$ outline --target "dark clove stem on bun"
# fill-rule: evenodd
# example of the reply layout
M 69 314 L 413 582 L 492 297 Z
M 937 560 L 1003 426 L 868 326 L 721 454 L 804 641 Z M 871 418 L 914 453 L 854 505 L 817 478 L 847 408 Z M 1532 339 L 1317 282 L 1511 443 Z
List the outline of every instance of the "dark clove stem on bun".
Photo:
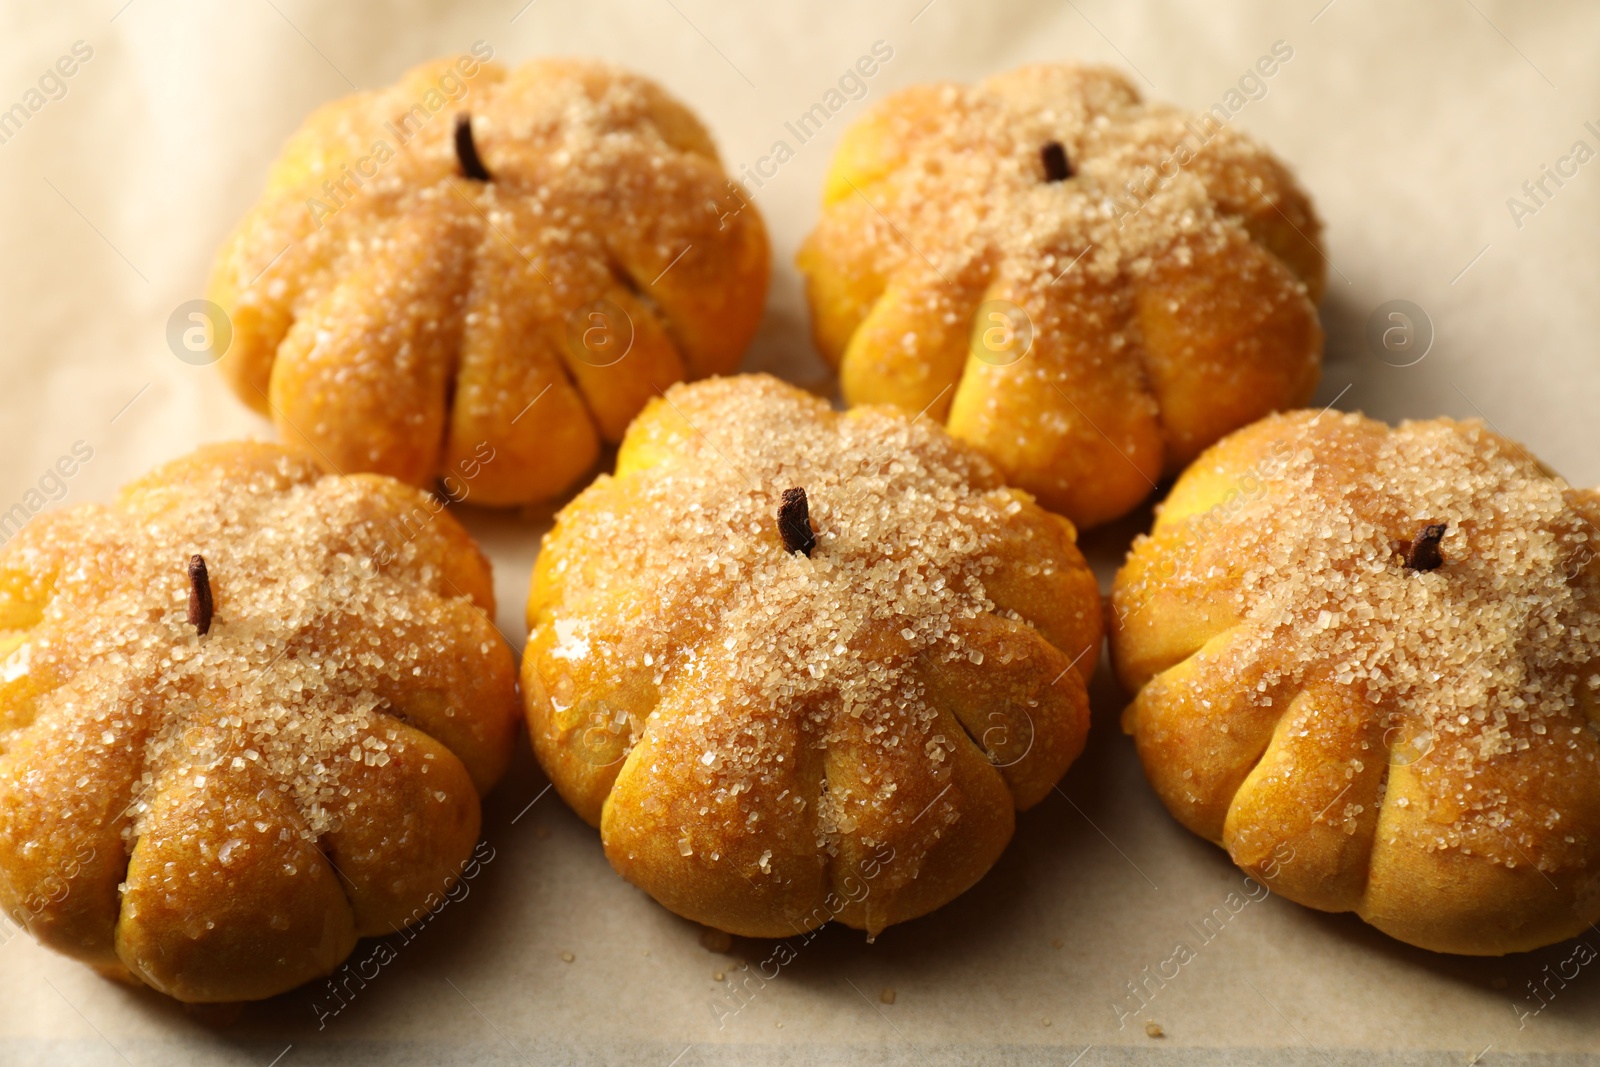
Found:
M 1447 523 L 1425 524 L 1410 542 L 1403 542 L 1401 548 L 1405 569 L 1415 572 L 1423 572 L 1435 570 L 1445 562 L 1440 549 L 1440 543 L 1447 529 Z
M 463 173 L 468 178 L 486 182 L 491 180 L 491 176 L 478 154 L 473 137 L 471 117 L 467 112 L 457 116 L 454 129 L 454 141 L 456 154 Z
M 196 626 L 198 634 L 205 635 L 208 631 L 212 621 L 214 610 L 212 594 L 206 563 L 200 554 L 190 556 L 187 572 L 190 585 L 187 620 L 192 625 Z
M 792 553 L 801 552 L 809 558 L 816 544 L 816 537 L 810 526 L 808 501 L 805 488 L 791 488 L 783 491 L 781 504 L 778 513 L 778 526 L 786 551 Z
M 1057 141 L 1050 141 L 1041 148 L 1040 154 L 1047 182 L 1055 182 L 1066 180 L 1074 175 L 1063 145 Z

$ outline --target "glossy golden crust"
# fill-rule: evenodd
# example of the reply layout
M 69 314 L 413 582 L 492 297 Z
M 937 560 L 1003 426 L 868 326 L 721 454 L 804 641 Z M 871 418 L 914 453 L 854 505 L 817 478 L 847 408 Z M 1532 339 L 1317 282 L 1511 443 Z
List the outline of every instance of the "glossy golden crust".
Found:
M 1226 433 L 1274 410 L 1306 403 L 1319 377 L 1322 335 L 1314 309 L 1324 284 L 1319 222 L 1284 165 L 1241 133 L 1210 118 L 1143 101 L 1129 81 L 1107 69 L 1071 65 L 1025 67 L 972 86 L 928 85 L 897 92 L 846 132 L 829 173 L 820 223 L 800 251 L 818 348 L 838 369 L 848 403 L 892 403 L 936 418 L 997 461 L 1009 480 L 1082 526 L 1107 521 L 1137 505 L 1163 473 L 1174 473 Z M 996 353 L 973 338 L 992 327 L 995 300 L 1021 310 L 1032 327 L 1032 345 L 1018 359 L 1015 345 Z M 1046 182 L 1040 150 L 1052 140 L 1062 145 L 1074 173 L 1067 180 Z
M 1530 949 L 1580 933 L 1600 916 L 1600 575 L 1600 495 L 1568 487 L 1518 446 L 1475 424 L 1441 420 L 1390 427 L 1355 416 L 1300 412 L 1267 418 L 1221 441 L 1179 478 L 1148 537 L 1138 538 L 1113 587 L 1113 663 L 1134 700 L 1123 715 L 1153 786 L 1176 817 L 1288 898 L 1326 911 L 1351 911 L 1400 940 L 1438 951 L 1486 955 Z M 1407 546 L 1425 524 L 1446 524 L 1438 569 L 1407 567 Z
M 992 466 L 931 423 L 877 407 L 836 414 L 822 400 L 756 375 L 677 387 L 646 407 L 625 438 L 614 477 L 603 477 L 563 509 L 537 560 L 528 609 L 531 633 L 521 672 L 530 733 L 539 759 L 564 799 L 599 829 L 612 865 L 670 909 L 702 923 L 748 936 L 784 936 L 835 920 L 873 932 L 941 906 L 985 874 L 1012 835 L 1015 812 L 1042 799 L 1081 750 L 1089 719 L 1085 687 L 1102 634 L 1098 592 L 1068 523 L 1002 483 Z M 818 543 L 809 557 L 784 550 L 775 514 L 783 489 L 805 487 Z
M 382 476 L 325 476 L 308 457 L 270 444 L 229 444 L 204 448 L 131 483 L 112 506 L 89 505 L 41 516 L 0 551 L 0 904 L 43 943 L 115 975 L 134 978 L 185 1001 L 238 1001 L 271 996 L 335 968 L 360 936 L 387 933 L 413 921 L 430 893 L 444 892 L 477 841 L 480 796 L 506 769 L 517 719 L 513 658 L 490 620 L 493 604 L 489 566 L 462 526 L 420 492 Z M 216 614 L 203 637 L 186 619 L 190 554 L 206 558 Z
M 292 137 L 268 179 L 266 193 L 219 252 L 208 294 L 232 319 L 233 340 L 220 364 L 240 399 L 274 419 L 285 438 L 306 443 L 328 470 L 381 472 L 425 488 L 446 475 L 466 480 L 473 501 L 500 506 L 555 498 L 593 467 L 601 441 L 615 442 L 647 399 L 674 381 L 733 370 L 762 317 L 770 250 L 755 206 L 728 212 L 733 196 L 709 137 L 690 112 L 647 79 L 595 61 L 544 59 L 511 70 L 467 56 L 421 65 L 390 89 L 353 95 L 323 107 Z M 466 178 L 455 147 L 455 122 L 470 113 L 474 144 L 491 180 Z

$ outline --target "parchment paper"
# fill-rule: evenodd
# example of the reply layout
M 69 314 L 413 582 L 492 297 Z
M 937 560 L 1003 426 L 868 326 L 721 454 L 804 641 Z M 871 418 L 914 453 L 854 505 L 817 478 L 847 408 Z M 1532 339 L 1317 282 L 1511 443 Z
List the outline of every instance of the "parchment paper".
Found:
M 708 0 L 229 1 L 101 0 L 94 3 L 5 5 L 0 42 L 0 110 L 21 102 L 26 115 L 0 124 L 0 323 L 0 510 L 105 499 L 119 483 L 206 440 L 272 432 L 228 394 L 213 369 L 180 362 L 166 340 L 169 316 L 200 293 L 213 249 L 259 191 L 267 165 L 308 110 L 335 95 L 388 83 L 414 62 L 486 41 L 507 62 L 545 53 L 597 53 L 657 77 L 704 116 L 732 169 L 764 168 L 756 198 L 775 240 L 776 273 L 768 318 L 746 365 L 812 384 L 826 378 L 808 343 L 793 250 L 814 221 L 822 171 L 843 127 L 892 88 L 936 78 L 972 79 L 1030 60 L 1072 57 L 1121 64 L 1152 94 L 1201 109 L 1219 101 L 1295 166 L 1327 223 L 1329 356 L 1319 401 L 1388 418 L 1481 415 L 1581 484 L 1600 482 L 1593 414 L 1599 404 L 1600 162 L 1576 162 L 1575 141 L 1600 150 L 1600 8 L 1586 3 L 1479 0 L 1112 4 L 1109 0 L 789 0 L 732 6 Z M 611 873 L 594 833 L 566 810 L 526 755 L 490 799 L 484 834 L 494 860 L 415 935 L 361 944 L 340 998 L 318 985 L 236 1011 L 192 1009 L 100 979 L 7 926 L 0 934 L 0 1064 L 633 1063 L 1082 1063 L 1579 1063 L 1600 1046 L 1600 962 L 1579 966 L 1577 942 L 1505 959 L 1450 959 L 1402 946 L 1347 917 L 1321 915 L 1251 888 L 1218 850 L 1182 830 L 1155 801 L 1115 720 L 1123 698 L 1101 676 L 1090 748 L 1052 798 L 1022 818 L 1012 847 L 982 884 L 932 917 L 891 929 L 871 946 L 852 930 L 828 929 L 807 942 L 710 941 Z M 495 562 L 501 629 L 519 647 L 528 570 L 549 514 L 467 513 Z M 814 106 L 878 40 L 894 56 L 803 146 L 783 124 Z M 1394 299 L 1420 307 L 1433 339 L 1402 358 L 1364 340 L 1369 318 Z M 1086 538 L 1104 581 L 1147 514 Z M 1241 86 L 1240 78 L 1280 40 L 1294 53 L 1271 78 Z M 47 473 L 81 441 L 94 455 L 65 479 Z M 796 151 L 779 169 L 761 162 L 782 138 Z

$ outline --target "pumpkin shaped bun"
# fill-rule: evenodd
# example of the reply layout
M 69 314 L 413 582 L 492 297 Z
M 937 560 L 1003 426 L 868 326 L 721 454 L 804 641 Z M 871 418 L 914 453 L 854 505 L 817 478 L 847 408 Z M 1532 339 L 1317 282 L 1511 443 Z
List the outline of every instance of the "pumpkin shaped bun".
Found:
M 839 369 L 844 397 L 851 404 L 888 402 L 934 418 L 996 461 L 1009 481 L 1084 527 L 1120 516 L 1221 436 L 1272 411 L 1307 403 L 1319 378 L 1322 337 L 1315 310 L 1323 285 L 1320 226 L 1305 195 L 1277 158 L 1215 116 L 1143 101 L 1131 82 L 1111 70 L 1060 63 L 1027 67 L 969 86 L 942 84 L 913 87 L 889 97 L 844 133 L 827 180 L 821 219 L 801 250 L 817 346 Z
M 567 803 L 600 830 L 606 854 L 620 873 L 678 914 L 741 936 L 789 936 L 835 919 L 871 934 L 944 905 L 984 875 L 1012 836 L 1015 812 L 1041 801 L 1081 750 L 1089 720 L 1085 689 L 1101 636 L 1098 592 L 1068 523 L 1004 484 L 990 463 L 931 423 L 883 407 L 836 413 L 823 401 L 767 376 L 748 376 L 675 387 L 647 406 L 623 440 L 615 476 L 600 478 L 562 510 L 535 564 L 522 677 L 531 736 L 540 761 Z
M 329 471 L 376 471 L 424 488 L 493 454 L 469 488 L 476 503 L 512 505 L 556 498 L 593 467 L 601 441 L 616 442 L 646 399 L 675 381 L 733 370 L 761 319 L 769 272 L 768 243 L 759 213 L 737 196 L 700 121 L 655 83 L 599 61 L 544 59 L 510 70 L 469 55 L 419 66 L 392 88 L 353 95 L 324 106 L 290 139 L 264 193 L 220 251 L 208 294 L 231 318 L 232 340 L 220 364 L 238 397 L 275 421 L 284 438 L 305 443 Z
M 512 656 L 492 624 L 490 568 L 462 527 L 420 492 L 378 475 L 324 476 L 312 460 L 271 444 L 230 444 L 204 448 L 127 486 L 112 506 L 84 505 L 34 519 L 0 554 L 0 908 L 45 944 L 118 977 L 131 978 L 187 1002 L 238 1001 L 269 997 L 334 969 L 362 936 L 392 933 L 427 913 L 470 862 L 480 824 L 479 799 L 508 764 L 517 715 Z
M 1226 848 L 1236 863 L 1290 899 L 1326 911 L 1351 911 L 1396 938 L 1435 951 L 1485 955 L 1532 949 L 1580 933 L 1600 914 L 1600 492 L 1571 488 L 1514 443 L 1473 422 L 1438 420 L 1389 426 L 1359 416 L 1300 412 L 1265 419 L 1214 446 L 1177 480 L 1148 537 L 1138 538 L 1115 582 L 1112 643 L 1116 671 L 1135 698 L 1123 716 L 1155 790 L 1183 825 Z

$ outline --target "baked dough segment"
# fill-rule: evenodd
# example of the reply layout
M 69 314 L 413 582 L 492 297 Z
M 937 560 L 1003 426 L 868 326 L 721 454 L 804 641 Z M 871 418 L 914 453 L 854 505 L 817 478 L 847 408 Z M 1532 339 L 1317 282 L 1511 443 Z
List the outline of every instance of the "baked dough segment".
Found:
M 436 473 L 446 425 L 446 385 L 454 375 L 454 353 L 459 349 L 461 322 L 456 294 L 469 267 L 463 247 L 473 228 L 457 207 L 442 199 L 432 206 L 393 218 L 359 261 L 297 318 L 277 350 L 269 391 L 273 412 L 286 439 L 300 443 L 338 473 L 379 470 L 415 486 L 429 484 Z M 349 433 L 351 423 L 362 427 L 360 434 Z
M 714 157 L 686 156 L 678 173 L 654 168 L 654 154 L 635 149 L 635 170 L 610 190 L 615 199 L 608 207 L 620 223 L 605 231 L 606 248 L 632 291 L 646 302 L 691 378 L 732 371 L 761 320 L 769 273 L 770 250 L 764 230 L 744 217 L 757 218 L 747 199 L 732 186 Z
M 1239 789 L 1269 744 L 1291 694 L 1272 660 L 1247 652 L 1231 631 L 1211 639 L 1200 649 L 1140 687 L 1122 717 L 1123 730 L 1133 735 L 1148 778 L 1171 812 L 1187 828 L 1213 842 L 1222 843 L 1228 809 Z
M 1235 596 L 1239 583 L 1228 567 L 1227 552 L 1173 524 L 1165 524 L 1159 516 L 1150 535 L 1138 535 L 1113 589 L 1110 607 L 1110 629 L 1117 634 L 1120 642 L 1113 665 L 1126 692 L 1137 693 L 1151 680 L 1180 665 L 1216 642 L 1225 642 L 1226 637 L 1245 620 Z M 1193 552 L 1199 557 L 1196 566 L 1180 571 L 1168 562 L 1174 552 Z
M 957 250 L 930 260 L 893 220 L 922 215 L 925 206 L 891 180 L 900 168 L 913 165 L 918 152 L 950 135 L 946 101 L 935 86 L 915 86 L 902 91 L 898 110 L 874 109 L 845 130 L 825 178 L 823 215 L 797 255 L 811 304 L 814 336 L 822 356 L 839 369 L 842 390 L 851 405 L 889 403 L 943 422 L 967 358 L 972 318 L 992 273 L 992 254 L 976 228 L 984 207 L 974 203 L 971 215 L 944 220 L 973 239 L 949 242 Z M 960 144 L 963 151 L 982 152 L 981 140 L 969 137 Z
M 388 644 L 426 646 L 431 654 L 398 678 L 378 671 L 361 678 L 349 695 L 364 691 L 379 697 L 393 717 L 443 746 L 443 756 L 459 762 L 480 796 L 485 794 L 507 769 L 515 737 L 515 720 L 465 713 L 471 709 L 491 707 L 515 686 L 514 658 L 483 609 L 461 600 L 459 594 L 420 595 L 433 622 L 392 619 L 378 622 L 350 613 L 329 613 L 305 631 L 300 643 L 308 649 L 340 640 L 375 648 Z
M 1307 402 L 1316 385 L 1323 337 L 1314 310 L 1324 282 L 1319 222 L 1284 166 L 1241 134 L 1170 107 L 1143 102 L 1133 85 L 1112 70 L 1038 64 L 972 86 L 934 85 L 904 89 L 871 111 L 842 136 L 824 191 L 822 217 L 796 257 L 806 281 L 817 347 L 839 370 L 844 398 L 851 404 L 888 403 L 946 420 L 952 433 L 991 454 L 1013 482 L 1084 526 L 1106 521 L 1131 509 L 1164 473 L 1174 472 L 1223 434 L 1273 410 Z M 1031 322 L 1034 345 L 1015 362 L 997 361 L 973 340 L 987 328 L 987 301 L 1006 301 Z M 1046 182 L 1038 153 L 1052 141 L 1064 146 L 1071 180 Z M 1198 151 L 1191 144 L 1196 118 L 1208 134 Z
M 565 336 L 551 325 L 556 294 L 545 283 L 541 261 L 548 265 L 549 247 L 533 239 L 539 230 L 515 211 L 495 210 L 501 229 L 487 229 L 481 236 L 468 303 L 475 311 L 464 319 L 451 412 L 440 467 L 447 478 L 446 489 L 475 502 L 495 504 L 554 497 L 566 491 L 591 469 L 599 453 L 600 437 L 585 401 L 565 367 Z
M 1234 793 L 1223 829 L 1222 842 L 1238 865 L 1298 902 L 1327 911 L 1353 910 L 1361 906 L 1389 761 L 1381 716 L 1362 699 L 1337 686 L 1322 684 L 1301 691 L 1290 701 L 1264 754 Z
M 1081 752 L 1089 722 L 1086 683 L 1093 670 L 1081 653 L 1076 662 L 1027 622 L 989 614 L 969 621 L 958 629 L 963 646 L 979 654 L 935 661 L 924 657 L 921 675 L 932 703 L 952 714 L 976 749 L 1000 774 L 1020 810 L 1027 810 L 1044 799 Z M 982 667 L 992 659 L 1009 666 L 1002 674 Z
M 1221 216 L 1241 224 L 1252 240 L 1280 261 L 1303 286 L 1312 305 L 1319 304 L 1325 291 L 1328 261 L 1320 247 L 1321 225 L 1306 195 L 1283 162 L 1230 128 L 1213 135 L 1228 147 L 1226 151 L 1203 150 L 1195 155 L 1187 166 L 1202 183 Z M 1165 152 L 1169 146 L 1151 142 L 1150 149 Z M 1165 109 L 1152 108 L 1158 115 Z
M 256 763 L 241 757 L 206 769 L 175 763 L 156 781 L 144 831 L 133 843 L 128 859 L 115 934 L 116 955 L 134 977 L 164 993 L 189 1002 L 223 1002 L 262 999 L 329 972 L 353 949 L 356 936 L 351 908 L 332 868 L 315 845 L 298 832 L 304 825 L 294 805 Z
M 152 728 L 149 716 L 135 712 L 91 711 L 69 681 L 66 697 L 8 735 L 0 763 L 0 908 L 43 942 L 111 976 L 126 973 L 113 948 L 113 936 L 121 905 L 119 891 L 127 867 L 126 832 L 131 826 L 134 789 L 144 762 L 144 743 Z M 127 738 L 128 744 L 104 742 L 107 729 Z M 62 686 L 61 675 L 55 675 L 52 691 Z
M 527 614 L 530 635 L 522 660 L 521 677 L 531 743 L 561 797 L 591 825 L 600 825 L 603 806 L 649 715 L 664 698 L 656 666 L 635 650 L 639 628 L 646 618 L 660 618 L 658 636 L 674 647 L 692 647 L 704 639 L 728 592 L 717 576 L 704 570 L 683 575 L 678 582 L 663 586 L 640 567 L 620 568 L 611 557 L 596 552 L 582 531 L 618 510 L 660 508 L 660 495 L 647 481 L 623 473 L 640 463 L 649 463 L 646 424 L 653 423 L 672 441 L 677 414 L 654 403 L 632 429 L 619 455 L 617 477 L 602 475 L 563 509 L 562 520 L 546 537 L 535 563 Z M 585 592 L 563 596 L 567 587 Z M 670 443 L 657 456 L 668 458 Z
M 609 249 L 601 247 L 599 241 L 586 236 L 548 265 L 562 280 L 560 288 L 540 302 L 546 330 L 559 345 L 562 364 L 584 401 L 601 439 L 612 445 L 620 441 L 631 418 L 662 390 L 684 377 L 685 367 L 679 348 L 668 334 L 658 306 Z M 570 319 L 559 310 L 564 305 L 579 309 Z M 526 223 L 536 226 L 537 220 L 530 217 Z
M 350 791 L 342 806 L 344 816 L 319 842 L 350 903 L 356 936 L 377 936 L 395 932 L 420 919 L 429 910 L 428 895 L 442 893 L 460 873 L 460 865 L 477 844 L 481 821 L 477 786 L 453 751 L 434 737 L 389 716 L 378 715 L 358 742 L 366 758 L 344 777 L 340 787 Z M 389 758 L 380 766 L 372 756 L 380 752 Z
M 316 185 L 332 170 L 321 148 L 340 126 L 334 104 L 319 109 L 289 142 L 288 149 L 268 176 L 267 188 L 280 194 L 256 207 L 257 226 L 239 226 L 218 250 L 218 263 L 235 264 L 230 270 L 214 266 L 206 295 L 227 311 L 233 336 L 230 345 L 218 360 L 218 368 L 241 401 L 264 417 L 271 415 L 270 384 L 277 350 L 299 314 L 332 285 L 343 268 L 343 250 L 325 238 L 303 197 L 293 195 L 297 189 Z M 387 193 L 384 200 L 392 202 L 396 194 Z M 253 265 L 256 273 L 247 273 L 246 264 Z
M 1315 316 L 1305 315 L 1306 296 L 1290 268 L 1237 224 L 1220 223 L 1204 234 L 1186 234 L 1155 256 L 1137 288 L 1136 315 L 1148 385 L 1160 411 L 1164 445 L 1163 473 L 1176 474 L 1210 444 L 1264 415 L 1262 396 L 1276 398 L 1283 406 L 1298 407 L 1310 401 L 1319 379 L 1323 335 Z
M 1032 497 L 1018 489 L 997 490 L 1012 519 L 999 534 L 1001 550 L 1011 557 L 1029 560 L 1020 568 L 998 570 L 985 579 L 985 591 L 994 602 L 996 613 L 1021 621 L 1067 657 L 1085 685 L 1097 669 L 1103 636 L 1103 614 L 1089 609 L 1098 602 L 1098 583 L 1077 545 L 1077 531 L 1070 521 L 1039 506 Z
M 950 433 L 979 447 L 1047 507 L 1087 527 L 1122 514 L 1149 494 L 1163 467 L 1160 410 L 1147 393 L 1141 356 L 1129 350 L 1132 308 L 1124 285 L 1089 275 L 1070 274 L 1055 281 L 1022 278 L 1002 266 L 1000 277 L 983 298 L 1021 307 L 1031 323 L 1032 348 L 1017 362 L 993 363 L 969 351 L 948 419 Z M 978 322 L 973 329 L 991 328 Z
M 813 927 L 830 918 L 865 930 L 873 938 L 888 925 L 924 915 L 966 891 L 992 867 L 1011 839 L 1021 798 L 1013 796 L 1004 777 L 948 710 L 940 706 L 924 748 L 886 745 L 876 736 L 886 725 L 867 716 L 833 715 L 825 753 L 827 810 L 835 837 L 829 864 L 831 898 L 818 900 Z
M 1581 934 L 1600 920 L 1591 842 L 1600 834 L 1600 804 L 1593 785 L 1600 770 L 1600 747 L 1591 728 L 1568 726 L 1570 745 L 1560 749 L 1543 745 L 1503 756 L 1487 768 L 1478 768 L 1470 784 L 1448 767 L 1452 753 L 1436 749 L 1424 760 L 1390 768 L 1390 780 L 1371 855 L 1369 885 L 1357 913 L 1391 935 L 1441 951 L 1484 955 L 1486 938 L 1497 953 L 1531 950 Z M 1462 810 L 1463 799 L 1509 792 L 1535 802 L 1508 820 L 1494 812 Z
M 63 572 L 71 568 L 74 551 L 82 542 L 82 526 L 75 511 L 57 511 L 40 515 L 21 529 L 0 554 L 0 666 L 0 735 L 0 756 L 6 752 L 11 734 L 30 725 L 37 713 L 39 699 L 61 685 L 87 659 L 84 651 L 75 643 L 64 639 L 64 626 L 44 618 L 46 608 L 57 593 Z M 12 658 L 29 644 L 25 662 Z
M 677 913 L 701 920 L 715 917 L 717 926 L 746 936 L 788 937 L 819 924 L 810 917 L 828 887 L 826 865 L 818 849 L 819 807 L 825 779 L 824 753 L 816 747 L 805 716 L 795 716 L 790 708 L 744 704 L 735 712 L 728 704 L 733 695 L 707 693 L 707 687 L 689 680 L 667 693 L 649 714 L 637 743 L 629 750 L 606 797 L 598 824 L 606 854 L 619 873 Z M 770 752 L 758 772 L 741 776 L 737 790 L 721 785 L 723 752 Z
M 829 206 L 797 253 L 796 264 L 806 280 L 806 291 L 811 313 L 811 333 L 816 350 L 844 376 L 842 365 L 853 335 L 878 303 L 889 282 L 889 274 L 898 264 L 898 259 L 881 253 L 893 236 L 887 233 L 865 242 L 860 236 L 872 229 L 888 229 L 873 201 L 840 182 L 846 198 L 827 201 Z M 879 384 L 862 375 L 863 380 L 851 386 L 852 396 L 858 388 L 865 395 Z M 837 151 L 840 157 L 851 143 L 851 131 L 846 132 Z M 842 165 L 836 162 L 828 181 Z
M 959 137 L 966 135 L 961 147 L 978 150 L 983 143 L 961 127 L 951 132 L 947 110 L 950 99 L 936 85 L 909 86 L 898 94 L 900 105 L 897 109 L 872 108 L 843 131 L 824 180 L 822 202 L 829 207 L 850 202 L 858 193 L 879 192 L 879 186 L 888 183 L 900 169 L 910 164 L 931 145 L 938 143 L 953 132 Z
M 604 804 L 640 732 L 644 718 L 664 697 L 650 670 L 637 663 L 624 663 L 615 670 L 604 669 L 607 657 L 573 657 L 561 636 L 567 625 L 567 616 L 551 613 L 535 624 L 523 657 L 521 687 L 527 708 L 530 739 L 543 767 L 565 802 L 591 825 L 599 825 Z M 625 628 L 608 631 L 585 628 L 577 641 L 595 648 L 624 643 Z
M 838 363 L 841 388 L 853 405 L 892 404 L 943 423 L 948 418 L 957 385 L 969 358 L 970 328 L 990 270 L 983 259 L 975 257 L 937 272 L 919 261 L 902 265 L 853 331 Z

